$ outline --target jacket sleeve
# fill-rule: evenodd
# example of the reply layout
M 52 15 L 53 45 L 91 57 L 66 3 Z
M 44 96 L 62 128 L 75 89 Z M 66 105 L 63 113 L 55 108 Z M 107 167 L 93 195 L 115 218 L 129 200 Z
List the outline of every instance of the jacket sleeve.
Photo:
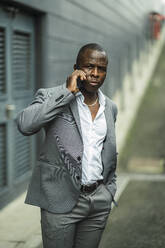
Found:
M 109 175 L 108 180 L 106 185 L 112 196 L 113 201 L 114 199 L 114 198 L 117 188 L 116 183 L 116 179 L 117 177 L 114 169 Z
M 27 135 L 32 135 L 38 132 L 45 124 L 49 122 L 61 111 L 61 107 L 68 104 L 75 96 L 67 89 L 65 84 L 55 87 L 52 91 L 48 89 L 39 89 L 35 95 L 35 97 L 31 104 L 17 115 L 16 121 L 19 131 L 24 135 L 29 136 Z

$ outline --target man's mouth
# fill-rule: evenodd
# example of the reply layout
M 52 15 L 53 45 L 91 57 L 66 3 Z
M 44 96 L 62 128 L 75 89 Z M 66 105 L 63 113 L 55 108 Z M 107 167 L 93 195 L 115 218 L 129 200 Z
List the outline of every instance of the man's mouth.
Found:
M 97 85 L 95 86 L 99 85 L 99 81 L 95 80 L 90 80 L 90 84 L 94 86 Z

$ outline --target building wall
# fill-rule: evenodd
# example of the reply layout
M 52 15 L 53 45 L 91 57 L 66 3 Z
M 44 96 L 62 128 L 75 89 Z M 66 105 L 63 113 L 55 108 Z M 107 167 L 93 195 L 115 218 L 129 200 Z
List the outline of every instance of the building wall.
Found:
M 100 44 L 107 50 L 110 60 L 108 75 L 103 89 L 108 95 L 113 96 L 118 89 L 122 88 L 123 77 L 128 70 L 131 74 L 133 61 L 138 59 L 141 50 L 146 50 L 146 26 L 148 13 L 155 8 L 160 8 L 160 4 L 161 0 L 148 0 L 144 1 L 128 0 L 94 0 L 90 1 L 84 0 L 83 1 L 79 0 L 34 0 L 18 0 L 13 2 L 19 3 L 38 11 L 45 13 L 46 14 L 41 16 L 42 26 L 40 36 L 40 41 L 42 44 L 43 60 L 41 65 L 42 69 L 42 76 L 40 82 L 44 87 L 49 87 L 65 82 L 66 78 L 72 71 L 76 56 L 79 49 L 82 45 L 91 42 L 95 42 Z
M 87 43 L 94 42 L 101 44 L 106 50 L 108 54 L 110 63 L 109 64 L 107 77 L 102 89 L 106 94 L 116 101 L 119 111 L 119 115 L 117 127 L 117 137 L 119 150 L 121 150 L 128 130 L 136 113 L 139 104 L 153 70 L 162 46 L 159 41 L 152 44 L 149 38 L 149 33 L 148 16 L 151 11 L 156 11 L 163 12 L 161 0 L 102 0 L 91 0 L 93 1 L 81 0 L 42 0 L 38 1 L 28 0 L 15 0 L 16 3 L 24 4 L 25 8 L 30 7 L 32 10 L 40 13 L 37 17 L 37 27 L 39 31 L 36 33 L 37 43 L 36 49 L 40 45 L 38 65 L 38 74 L 36 88 L 43 87 L 51 87 L 65 82 L 68 75 L 72 72 L 78 50 L 83 45 Z M 124 117 L 128 116 L 124 126 L 123 125 Z M 126 127 L 121 130 L 121 126 Z
M 132 125 L 142 98 L 150 82 L 150 80 L 153 75 L 155 67 L 165 42 L 165 29 L 163 29 L 160 39 L 152 44 L 148 44 L 149 46 L 147 49 L 148 52 L 140 52 L 139 60 L 133 62 L 132 70 L 132 74 L 126 73 L 123 77 L 122 85 L 122 89 L 117 91 L 113 98 L 118 107 L 118 118 L 116 126 L 117 140 L 118 147 L 118 151 L 121 151 L 125 144 L 126 137 L 130 127 Z

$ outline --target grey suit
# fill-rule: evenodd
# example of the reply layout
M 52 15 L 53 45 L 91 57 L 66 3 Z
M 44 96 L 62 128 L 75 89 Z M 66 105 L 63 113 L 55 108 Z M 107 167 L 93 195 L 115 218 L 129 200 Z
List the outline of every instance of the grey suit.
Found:
M 71 211 L 76 204 L 80 195 L 81 179 L 81 162 L 83 151 L 83 144 L 81 134 L 81 128 L 77 105 L 74 95 L 66 88 L 65 84 L 56 87 L 45 89 L 39 89 L 36 94 L 34 100 L 28 107 L 18 114 L 17 121 L 18 127 L 21 133 L 25 135 L 31 135 L 37 133 L 42 128 L 44 128 L 46 134 L 44 143 L 39 156 L 36 167 L 35 166 L 25 202 L 29 204 L 35 205 L 54 213 L 67 213 Z M 116 190 L 116 177 L 115 173 L 116 167 L 116 148 L 115 127 L 115 123 L 117 112 L 116 106 L 110 99 L 106 97 L 105 114 L 107 125 L 107 134 L 104 142 L 102 151 L 103 173 L 104 183 L 109 191 L 113 200 Z

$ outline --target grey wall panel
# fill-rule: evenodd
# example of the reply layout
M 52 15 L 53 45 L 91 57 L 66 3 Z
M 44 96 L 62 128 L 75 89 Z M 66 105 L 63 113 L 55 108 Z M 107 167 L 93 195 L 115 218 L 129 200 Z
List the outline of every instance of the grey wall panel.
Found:
M 67 19 L 63 17 L 61 17 L 49 15 L 49 20 L 48 33 L 50 36 L 54 36 L 61 37 L 65 39 L 68 39 L 72 41 L 82 43 L 82 40 L 85 40 L 88 36 L 88 39 L 92 40 L 95 38 L 101 40 L 99 39 L 103 39 L 103 33 L 98 31 L 98 33 L 96 27 L 93 29 L 84 25 L 81 25 L 75 21 L 76 22 L 71 22 Z
M 48 45 L 51 52 L 52 50 L 52 53 L 49 58 L 49 61 L 53 63 L 59 63 L 66 62 L 70 63 L 70 60 L 73 60 L 73 58 L 76 58 L 77 53 L 79 49 L 80 45 L 82 45 L 82 43 L 71 42 L 66 40 L 53 38 L 50 38 L 48 41 Z
M 102 26 L 103 28 L 104 26 L 104 31 L 106 32 L 105 28 L 108 24 L 108 30 L 110 33 L 110 28 L 115 34 L 119 35 L 119 34 L 121 35 L 125 33 L 130 35 L 131 34 L 130 25 L 128 22 L 126 26 L 124 21 L 123 23 L 119 17 L 110 9 L 112 8 L 107 8 L 103 2 L 96 0 L 94 4 L 93 5 L 93 1 L 89 1 L 87 0 L 83 1 L 79 0 L 69 0 L 67 1 L 74 2 L 74 4 L 80 6 L 86 13 L 90 13 L 93 18 L 96 17 L 99 22 L 98 28 Z
M 108 84 L 111 77 L 113 82 L 113 87 L 105 86 L 103 87 L 106 91 L 114 94 L 118 87 L 122 87 L 122 79 L 126 72 L 131 72 L 133 62 L 139 58 L 140 50 L 145 51 L 147 47 L 146 44 L 146 34 L 148 15 L 151 10 L 159 10 L 161 5 L 161 0 L 106 0 L 54 0 L 16 0 L 15 2 L 24 4 L 34 9 L 45 12 L 46 16 L 45 23 L 45 28 L 41 34 L 44 40 L 44 65 L 43 86 L 48 87 L 65 80 L 68 74 L 72 72 L 73 65 L 78 51 L 81 46 L 87 43 L 92 42 L 100 43 L 107 51 L 108 55 L 110 58 L 110 65 L 108 69 L 108 76 L 105 83 Z
M 66 80 L 67 76 L 71 74 L 73 70 L 73 67 L 74 61 L 68 61 L 70 62 L 53 63 L 50 62 L 48 65 L 49 66 L 48 81 L 49 82 L 45 82 L 45 87 L 52 87 L 56 85 L 58 85 L 62 83 L 66 82 Z
M 83 20 L 81 23 L 79 19 L 71 20 L 68 17 L 54 14 L 50 14 L 49 17 L 48 33 L 52 35 L 53 34 L 58 36 L 61 35 L 64 37 L 70 38 L 73 40 L 81 40 L 87 37 L 89 38 L 87 39 L 105 39 L 105 38 L 111 41 L 115 41 L 115 42 L 119 43 L 118 41 L 122 36 L 123 38 L 123 42 L 127 40 L 127 33 L 123 32 L 119 32 L 117 28 L 113 25 L 111 26 L 110 24 L 106 23 L 94 16 L 90 16 L 91 20 L 88 21 L 88 14 Z

